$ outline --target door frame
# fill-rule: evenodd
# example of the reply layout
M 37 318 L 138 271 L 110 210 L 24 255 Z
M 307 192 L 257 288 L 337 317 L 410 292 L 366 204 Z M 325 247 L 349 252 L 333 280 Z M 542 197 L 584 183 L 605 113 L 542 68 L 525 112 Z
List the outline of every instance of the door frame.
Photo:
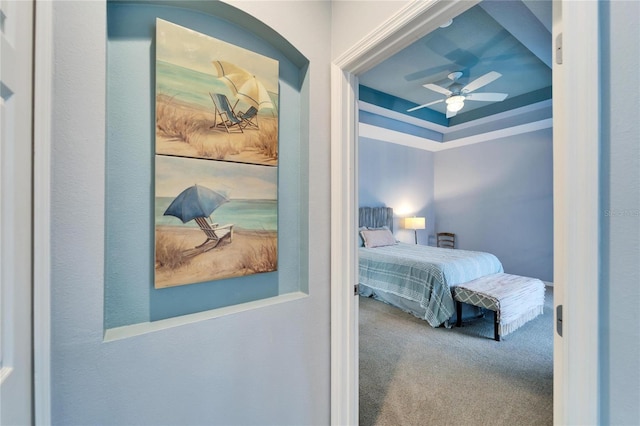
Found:
M 599 162 L 600 116 L 598 91 L 585 91 L 584 87 L 599 87 L 599 10 L 596 2 L 579 2 L 561 1 L 557 7 L 563 22 L 554 22 L 553 36 L 555 49 L 556 35 L 562 32 L 563 68 L 554 84 L 554 155 L 554 307 L 560 303 L 564 305 L 563 338 L 554 333 L 554 424 L 597 424 L 599 420 L 598 294 L 599 270 Z M 358 75 L 374 66 L 477 3 L 464 0 L 430 0 L 422 2 L 409 2 L 364 39 L 333 61 L 331 73 L 332 101 L 331 150 L 331 423 L 337 425 L 358 425 L 358 311 L 354 288 L 357 283 L 357 236 Z M 562 101 L 573 99 L 571 93 L 583 93 L 585 98 L 571 104 Z

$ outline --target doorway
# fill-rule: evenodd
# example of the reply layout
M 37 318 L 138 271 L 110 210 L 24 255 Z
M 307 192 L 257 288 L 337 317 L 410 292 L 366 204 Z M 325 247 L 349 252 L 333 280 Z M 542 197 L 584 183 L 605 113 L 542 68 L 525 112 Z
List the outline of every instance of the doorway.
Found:
M 554 422 L 559 423 L 598 423 L 598 338 L 588 331 L 597 329 L 598 281 L 598 235 L 592 231 L 598 228 L 598 173 L 593 173 L 598 163 L 599 105 L 596 93 L 590 94 L 590 102 L 573 109 L 563 100 L 583 85 L 598 86 L 598 6 L 554 1 L 554 49 L 562 45 L 560 61 L 563 67 L 554 76 L 554 257 L 555 307 L 563 305 L 563 337 L 554 334 Z M 358 75 L 473 5 L 463 1 L 448 3 L 438 1 L 406 7 L 379 28 L 374 37 L 358 44 L 334 61 L 332 68 L 332 90 L 336 95 L 332 101 L 332 408 L 332 423 L 337 424 L 358 424 L 358 312 L 353 290 L 357 280 L 357 249 L 354 237 L 357 233 L 357 91 Z M 580 282 L 580 291 L 573 291 L 576 282 Z M 578 191 L 586 186 L 591 191 Z M 570 341 L 573 351 L 567 351 Z M 579 149 L 581 156 L 573 155 Z
M 455 230 L 459 255 L 480 251 L 494 254 L 508 273 L 553 282 L 553 212 L 551 86 L 552 82 L 551 3 L 535 15 L 524 2 L 516 1 L 505 7 L 495 2 L 481 2 L 359 76 L 360 97 L 358 180 L 359 207 L 383 205 L 393 208 L 396 219 L 393 228 L 395 239 L 422 247 L 435 244 L 435 232 Z M 440 311 L 425 303 L 418 306 L 413 296 L 397 298 L 397 282 L 378 282 L 379 277 L 360 282 L 360 292 L 398 307 L 389 307 L 364 296 L 359 298 L 359 424 L 437 424 L 440 417 L 459 423 L 492 423 L 498 415 L 504 422 L 517 422 L 517 418 L 527 419 L 526 423 L 551 424 L 553 415 L 553 289 L 546 290 L 544 314 L 495 345 L 482 338 L 494 334 L 490 316 L 465 323 L 463 328 L 434 328 L 412 317 L 432 318 Z M 371 115 L 409 121 L 434 131 L 408 146 L 406 134 L 387 131 L 396 124 Z M 467 86 L 475 87 L 459 112 L 446 110 L 444 100 L 458 90 L 464 94 Z M 408 231 L 401 217 L 425 216 L 426 230 Z M 444 394 L 453 395 L 465 391 L 467 404 L 452 412 Z M 495 413 L 495 400 L 504 401 L 510 408 Z M 533 109 L 538 112 L 532 120 L 515 119 Z M 473 93 L 480 93 L 487 101 L 473 101 Z M 424 123 L 409 115 L 413 109 L 423 119 Z M 547 100 L 531 96 L 543 90 Z M 518 29 L 512 27 L 516 15 L 519 19 Z M 387 101 L 379 92 L 395 98 Z M 526 357 L 526 369 L 518 368 Z M 398 251 L 413 248 L 400 245 Z M 494 384 L 487 393 L 486 383 Z M 408 100 L 419 106 L 405 105 Z

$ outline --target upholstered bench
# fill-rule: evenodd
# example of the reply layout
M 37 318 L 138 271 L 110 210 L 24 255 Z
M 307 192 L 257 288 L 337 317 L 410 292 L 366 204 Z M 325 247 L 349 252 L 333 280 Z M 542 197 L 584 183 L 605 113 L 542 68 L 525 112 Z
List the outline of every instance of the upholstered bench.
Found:
M 509 334 L 537 316 L 543 313 L 545 290 L 543 282 L 538 279 L 501 273 L 481 277 L 472 281 L 454 287 L 453 294 L 457 311 L 457 326 L 461 326 L 461 319 L 462 303 L 465 303 L 485 308 L 494 312 L 494 339 L 500 342 L 500 337 Z

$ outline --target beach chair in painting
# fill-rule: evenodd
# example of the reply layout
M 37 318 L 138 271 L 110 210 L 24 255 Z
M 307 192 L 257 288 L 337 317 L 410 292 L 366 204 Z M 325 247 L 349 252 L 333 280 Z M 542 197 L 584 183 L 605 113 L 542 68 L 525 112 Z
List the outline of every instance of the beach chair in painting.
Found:
M 210 242 L 214 243 L 207 249 L 211 249 L 215 247 L 223 240 L 228 238 L 230 243 L 232 241 L 233 233 L 233 225 L 231 224 L 220 226 L 216 223 L 211 223 L 204 217 L 196 217 L 194 220 L 205 234 L 207 238 L 204 242 L 194 248 L 201 248 L 210 243 Z
M 209 128 L 224 127 L 228 133 L 237 132 L 243 132 L 243 120 L 236 115 L 234 108 L 230 104 L 226 95 L 217 93 L 209 93 L 213 102 L 215 110 L 215 115 L 214 124 Z
M 245 112 L 239 112 L 238 116 L 242 121 L 241 127 L 244 129 L 248 127 L 250 128 L 259 129 L 257 118 L 258 109 L 252 106 Z

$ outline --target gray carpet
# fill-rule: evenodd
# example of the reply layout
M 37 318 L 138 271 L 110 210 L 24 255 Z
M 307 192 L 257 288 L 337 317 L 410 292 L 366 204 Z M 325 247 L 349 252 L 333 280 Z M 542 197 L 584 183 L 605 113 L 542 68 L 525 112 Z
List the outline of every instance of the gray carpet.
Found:
M 360 363 L 359 370 L 360 392 L 360 425 L 389 425 L 398 426 L 423 425 L 553 425 L 553 341 L 552 288 L 546 287 L 545 313 L 497 342 L 493 340 L 493 317 L 491 313 L 482 319 L 466 323 L 460 328 L 432 328 L 426 322 L 395 308 L 370 298 L 360 297 Z

